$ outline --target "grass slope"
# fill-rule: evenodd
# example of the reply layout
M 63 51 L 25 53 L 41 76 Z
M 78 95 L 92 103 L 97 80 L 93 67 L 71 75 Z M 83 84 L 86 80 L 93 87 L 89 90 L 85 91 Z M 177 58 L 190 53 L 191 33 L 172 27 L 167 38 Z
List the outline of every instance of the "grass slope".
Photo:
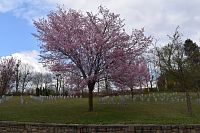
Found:
M 99 104 L 97 98 L 94 99 L 94 112 L 87 112 L 88 107 L 88 103 L 86 98 L 78 99 L 70 99 L 72 98 L 53 100 L 47 100 L 42 103 L 34 100 L 27 97 L 25 99 L 26 104 L 21 105 L 18 97 L 14 97 L 6 102 L 0 104 L 0 121 L 9 121 L 32 122 L 59 123 L 82 124 L 128 124 L 180 124 L 186 123 L 189 124 L 200 124 L 200 104 L 198 104 L 194 100 L 192 106 L 193 106 L 194 116 L 191 117 L 187 115 L 186 110 L 186 103 L 184 102 L 173 103 L 171 102 L 129 102 L 125 105 L 116 104 Z

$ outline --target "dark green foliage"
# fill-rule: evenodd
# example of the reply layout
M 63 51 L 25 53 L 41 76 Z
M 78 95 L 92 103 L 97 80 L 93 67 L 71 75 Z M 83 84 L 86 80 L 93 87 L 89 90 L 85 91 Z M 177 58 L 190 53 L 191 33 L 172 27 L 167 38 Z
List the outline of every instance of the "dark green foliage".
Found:
M 200 73 L 198 72 L 200 67 L 200 54 L 198 45 L 191 40 L 189 39 L 187 39 L 184 44 L 179 46 L 179 52 L 181 52 L 181 49 L 180 49 L 182 46 L 184 51 L 183 55 L 184 57 L 185 58 L 173 60 L 176 61 L 180 61 L 182 62 L 177 62 L 177 68 L 173 69 L 173 71 L 172 72 L 171 66 L 166 70 L 164 69 L 158 79 L 158 87 L 161 88 L 166 91 L 168 90 L 171 91 L 183 91 L 180 85 L 180 84 L 174 76 L 174 74 L 176 74 L 180 75 L 180 71 L 181 73 L 182 71 L 183 75 L 186 75 L 184 79 L 188 83 L 189 89 L 189 91 L 194 91 L 194 87 L 195 88 L 200 86 L 200 80 L 199 82 L 200 77 Z M 163 49 L 163 50 L 167 50 L 165 52 L 165 56 L 168 55 L 170 55 L 169 48 L 172 46 L 168 45 L 168 49 L 166 45 Z M 174 64 L 174 62 L 170 62 L 170 66 L 172 64 Z M 175 50 L 173 51 L 177 50 L 178 46 Z M 181 70 L 181 72 L 179 68 L 183 69 Z M 177 56 L 174 57 L 174 58 L 175 59 Z M 171 55 L 173 55 L 172 53 Z M 171 70 L 169 70 L 170 68 Z
M 195 73 L 198 71 L 197 66 L 192 62 L 196 61 L 196 53 L 197 49 L 195 44 L 190 40 L 186 40 L 185 44 L 182 42 L 181 35 L 178 31 L 178 27 L 172 37 L 168 36 L 170 40 L 168 44 L 160 48 L 156 48 L 157 54 L 159 61 L 159 65 L 161 72 L 162 77 L 164 74 L 164 78 L 165 88 L 172 87 L 176 87 L 181 89 L 185 92 L 186 96 L 186 100 L 188 112 L 191 116 L 193 114 L 192 109 L 191 100 L 189 94 L 190 89 L 193 88 L 194 82 L 196 78 L 197 80 L 198 74 Z
M 194 71 L 193 74 L 194 75 L 192 79 L 193 81 L 193 87 L 198 89 L 199 87 L 200 89 L 200 71 L 199 73 L 200 67 L 200 53 L 198 45 L 191 40 L 189 39 L 187 39 L 184 44 L 185 56 L 186 54 L 188 65 L 190 68 L 191 69 Z
M 199 64 L 200 62 L 200 54 L 198 45 L 191 40 L 189 39 L 187 39 L 184 44 L 184 48 L 185 54 L 186 55 L 188 60 L 192 62 L 190 63 Z

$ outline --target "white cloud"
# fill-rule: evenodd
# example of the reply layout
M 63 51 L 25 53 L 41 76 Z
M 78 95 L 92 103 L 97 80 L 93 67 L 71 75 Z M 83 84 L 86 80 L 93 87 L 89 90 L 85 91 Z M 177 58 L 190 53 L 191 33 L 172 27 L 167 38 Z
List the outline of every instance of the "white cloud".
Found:
M 33 70 L 31 71 L 46 73 L 44 72 L 48 72 L 47 68 L 44 68 L 40 62 L 39 64 L 39 52 L 34 50 L 32 51 L 27 51 L 15 53 L 10 56 L 12 56 L 17 59 L 21 60 L 22 62 L 23 63 L 28 64 L 33 67 Z
M 18 8 L 18 5 L 19 7 L 22 3 L 22 1 L 20 0 L 1 0 L 0 3 L 0 12 L 6 12 L 12 10 L 16 8 Z
M 125 19 L 126 28 L 129 32 L 133 28 L 140 28 L 145 27 L 147 33 L 152 35 L 159 39 L 163 40 L 164 38 L 167 39 L 166 35 L 174 33 L 175 28 L 179 25 L 181 30 L 184 34 L 185 38 L 190 37 L 192 39 L 196 39 L 198 34 L 198 29 L 200 29 L 200 16 L 199 14 L 200 10 L 199 6 L 200 2 L 199 0 L 166 0 L 97 0 L 39 0 L 0 0 L 0 12 L 12 11 L 16 16 L 20 17 L 32 22 L 32 20 L 45 15 L 51 10 L 56 8 L 57 4 L 62 5 L 64 4 L 66 8 L 71 8 L 84 11 L 89 11 L 96 12 L 99 5 L 105 6 L 113 12 L 121 14 L 121 17 Z M 194 41 L 199 41 L 198 39 Z

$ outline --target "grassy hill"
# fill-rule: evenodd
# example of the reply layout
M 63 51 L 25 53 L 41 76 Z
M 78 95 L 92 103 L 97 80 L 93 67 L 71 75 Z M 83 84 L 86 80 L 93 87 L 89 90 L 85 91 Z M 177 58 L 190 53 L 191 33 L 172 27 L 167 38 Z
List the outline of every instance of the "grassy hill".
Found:
M 192 107 L 193 105 L 194 116 L 191 117 L 187 115 L 186 110 L 186 102 L 168 101 L 136 101 L 126 100 L 126 104 L 115 104 L 109 103 L 105 104 L 101 104 L 98 102 L 98 98 L 94 98 L 94 112 L 88 112 L 88 103 L 87 98 L 71 98 L 52 100 L 44 100 L 42 103 L 29 97 L 25 97 L 25 101 L 23 105 L 19 103 L 20 101 L 19 97 L 14 97 L 8 101 L 0 104 L 0 121 L 9 121 L 32 122 L 57 123 L 90 124 L 137 124 L 145 123 L 146 124 L 180 124 L 186 123 L 189 124 L 195 123 L 196 124 L 200 124 L 200 104 L 197 103 L 193 95 Z M 166 94 L 172 96 L 171 94 Z M 117 100 L 119 101 L 119 97 Z

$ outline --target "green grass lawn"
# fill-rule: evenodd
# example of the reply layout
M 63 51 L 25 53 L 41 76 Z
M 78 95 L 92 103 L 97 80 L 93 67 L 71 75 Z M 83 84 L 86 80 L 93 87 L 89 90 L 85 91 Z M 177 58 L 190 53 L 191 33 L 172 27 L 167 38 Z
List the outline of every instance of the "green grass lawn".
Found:
M 196 124 L 200 124 L 200 104 L 193 100 L 193 105 L 194 116 L 191 117 L 187 115 L 186 108 L 186 102 L 179 102 L 175 103 L 171 102 L 133 102 L 129 101 L 126 105 L 114 104 L 98 104 L 98 98 L 94 98 L 94 112 L 88 112 L 88 98 L 72 99 L 72 98 L 53 100 L 46 100 L 42 103 L 34 100 L 27 97 L 25 99 L 26 104 L 21 105 L 20 102 L 19 97 L 14 97 L 6 102 L 0 104 L 0 121 L 9 121 L 32 122 L 57 123 L 83 124 L 129 124 L 143 124 L 141 123 L 150 124 L 181 124 L 185 123 L 190 124 L 194 123 Z

